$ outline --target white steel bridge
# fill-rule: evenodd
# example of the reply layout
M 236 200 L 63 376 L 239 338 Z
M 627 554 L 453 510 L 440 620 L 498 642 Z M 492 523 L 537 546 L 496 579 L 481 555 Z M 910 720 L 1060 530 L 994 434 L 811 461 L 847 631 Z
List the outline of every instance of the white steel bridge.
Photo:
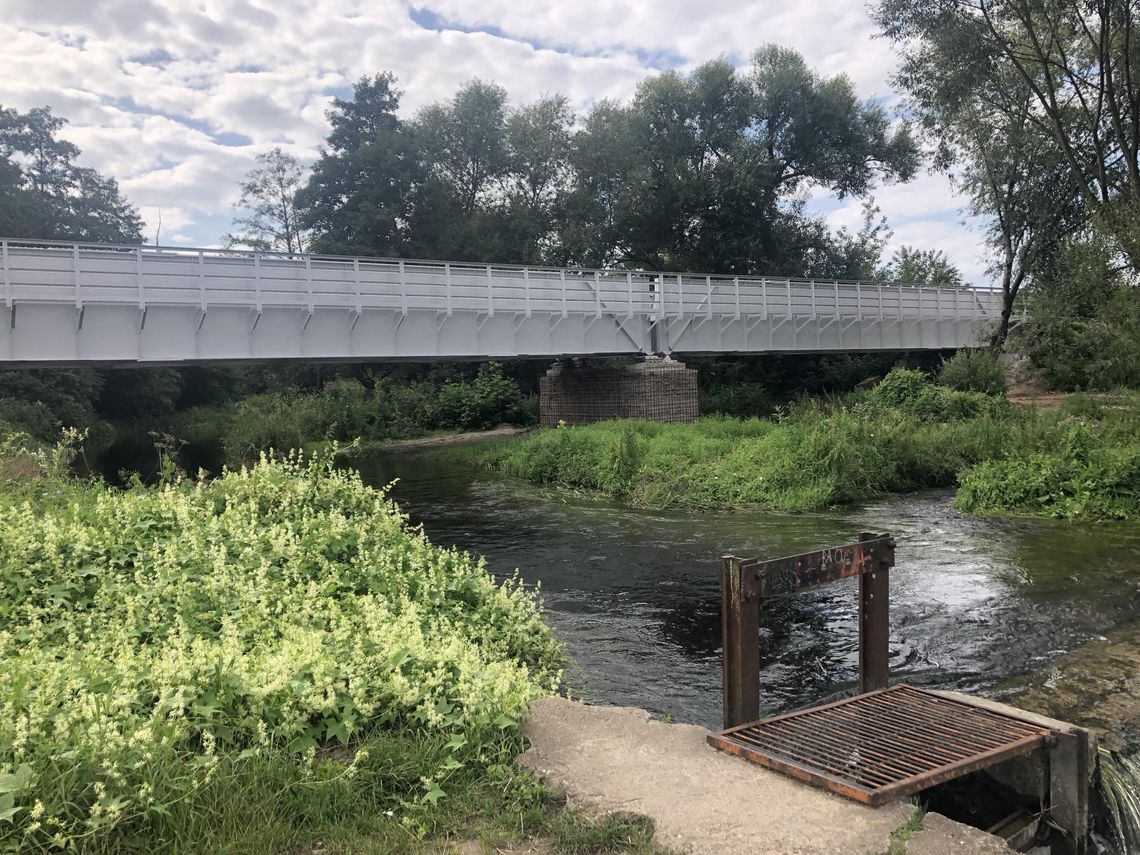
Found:
M 550 268 L 143 246 L 122 246 L 1 239 L 3 304 L 0 308 L 0 364 L 51 365 L 309 360 L 417 360 L 641 354 L 854 351 L 951 348 L 978 344 L 1000 315 L 1000 296 L 988 290 L 845 281 Z

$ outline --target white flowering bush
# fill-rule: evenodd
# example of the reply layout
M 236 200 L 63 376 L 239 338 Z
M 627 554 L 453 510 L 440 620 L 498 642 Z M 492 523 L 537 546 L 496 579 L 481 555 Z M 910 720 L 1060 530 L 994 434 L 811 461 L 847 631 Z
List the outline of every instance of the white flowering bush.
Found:
M 0 846 L 9 849 L 80 847 L 164 812 L 240 760 L 295 755 L 301 764 L 337 744 L 350 750 L 378 731 L 448 737 L 448 768 L 501 761 L 505 734 L 513 734 L 529 701 L 555 687 L 562 652 L 541 619 L 536 599 L 515 580 L 497 585 L 480 560 L 430 544 L 383 494 L 326 461 L 268 461 L 208 482 L 187 481 L 120 491 L 50 476 L 0 491 Z M 436 799 L 439 784 L 427 777 L 425 797 Z

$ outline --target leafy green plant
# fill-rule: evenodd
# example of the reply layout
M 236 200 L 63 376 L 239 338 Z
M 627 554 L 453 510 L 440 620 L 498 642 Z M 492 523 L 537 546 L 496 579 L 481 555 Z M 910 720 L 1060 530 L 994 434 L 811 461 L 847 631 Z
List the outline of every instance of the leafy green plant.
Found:
M 0 849 L 91 848 L 110 839 L 173 840 L 185 804 L 204 804 L 213 792 L 234 790 L 250 774 L 285 780 L 316 799 L 357 792 L 351 783 L 360 775 L 401 816 L 417 823 L 455 790 L 452 783 L 506 764 L 518 749 L 518 725 L 530 699 L 550 691 L 558 680 L 562 652 L 539 616 L 536 599 L 514 579 L 498 585 L 482 564 L 464 553 L 433 547 L 381 492 L 365 487 L 355 473 L 336 470 L 330 460 L 266 459 L 207 483 L 176 477 L 159 487 L 116 490 L 63 477 L 48 455 L 43 469 L 53 488 L 12 486 L 0 516 L 0 778 Z M 368 751 L 411 739 L 432 747 L 387 773 Z
M 1001 396 L 1005 394 L 1005 372 L 995 355 L 989 349 L 961 349 L 952 357 L 941 364 L 938 371 L 938 384 L 960 391 L 979 392 L 990 395 Z

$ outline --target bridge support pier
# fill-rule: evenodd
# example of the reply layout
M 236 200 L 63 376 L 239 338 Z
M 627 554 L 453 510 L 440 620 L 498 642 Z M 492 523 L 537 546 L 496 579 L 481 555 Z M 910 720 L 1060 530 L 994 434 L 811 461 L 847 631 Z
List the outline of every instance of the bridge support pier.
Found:
M 661 421 L 693 421 L 698 415 L 698 372 L 680 362 L 652 357 L 627 367 L 619 368 L 575 368 L 559 360 L 540 380 L 540 422 L 542 426 L 556 426 L 560 423 L 575 425 L 620 418 L 634 418 Z

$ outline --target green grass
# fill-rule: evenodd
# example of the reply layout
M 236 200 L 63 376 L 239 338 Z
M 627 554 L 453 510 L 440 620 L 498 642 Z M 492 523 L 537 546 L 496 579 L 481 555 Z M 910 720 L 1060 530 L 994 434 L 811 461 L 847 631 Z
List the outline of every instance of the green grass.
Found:
M 745 419 L 711 416 L 684 425 L 624 420 L 536 431 L 523 437 L 493 441 L 449 452 L 502 473 L 540 483 L 598 491 L 624 499 L 635 506 L 660 509 L 705 510 L 756 507 L 787 511 L 808 511 L 864 501 L 882 494 L 963 484 L 957 503 L 962 510 L 978 513 L 1031 513 L 1071 518 L 1140 518 L 1140 407 L 1134 395 L 1091 413 L 1088 403 L 1078 400 L 1069 409 L 1051 412 L 1016 409 L 1000 397 L 931 384 L 917 371 L 895 370 L 874 390 L 833 400 L 804 401 L 787 408 L 774 419 Z M 1039 477 L 1030 477 L 1046 461 L 1056 462 Z
M 906 855 L 907 849 L 907 842 L 917 833 L 923 830 L 924 824 L 925 811 L 921 808 L 915 807 L 907 820 L 892 832 L 887 855 Z

